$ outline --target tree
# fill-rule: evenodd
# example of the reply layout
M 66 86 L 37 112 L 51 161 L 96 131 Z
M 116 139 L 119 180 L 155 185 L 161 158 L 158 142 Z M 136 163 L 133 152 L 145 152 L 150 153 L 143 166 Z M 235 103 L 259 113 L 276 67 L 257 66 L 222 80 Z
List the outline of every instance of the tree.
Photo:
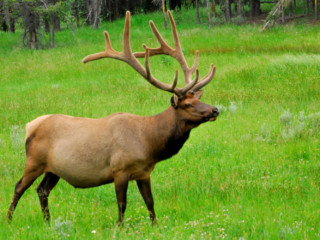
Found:
M 164 18 L 164 26 L 166 30 L 168 26 L 167 22 L 166 11 L 166 1 L 164 0 L 161 1 L 162 5 L 162 10 Z
M 1 29 L 3 31 L 9 31 L 13 33 L 15 32 L 15 14 L 14 1 L 10 0 L 5 0 L 7 1 L 1 1 L 0 4 L 0 11 Z
M 220 8 L 222 12 L 226 23 L 229 23 L 231 19 L 231 0 L 224 0 L 220 1 Z
M 181 8 L 181 4 L 182 6 L 181 0 L 169 0 L 169 9 L 171 10 L 175 10 L 175 9 L 177 6 L 180 10 Z
M 51 48 L 55 48 L 55 31 L 60 31 L 60 22 L 59 13 L 62 12 L 63 8 L 63 4 L 61 1 L 53 0 L 41 0 L 43 5 L 39 5 L 38 12 L 42 17 L 44 19 L 46 31 L 49 35 L 49 44 Z
M 87 25 L 92 25 L 94 29 L 97 29 L 99 25 L 100 21 L 101 4 L 101 0 L 86 0 L 87 20 L 86 18 L 86 21 Z
M 211 19 L 210 9 L 209 5 L 210 7 L 209 0 L 206 0 L 207 9 L 208 17 L 209 28 L 211 29 Z
M 19 4 L 20 13 L 23 19 L 24 33 L 23 40 L 24 44 L 32 49 L 37 49 L 38 47 L 38 36 L 37 36 L 40 26 L 40 16 L 36 9 L 39 4 L 39 1 L 33 0 L 28 2 L 22 1 L 20 1 Z
M 315 18 L 317 21 L 318 17 L 318 1 L 316 0 L 314 0 L 314 4 Z
M 250 15 L 251 17 L 255 16 L 259 16 L 262 12 L 260 6 L 260 0 L 250 0 Z
M 8 31 L 8 27 L 5 16 L 5 11 L 4 2 L 1 1 L 0 4 L 0 14 L 1 26 L 1 30 L 4 31 Z
M 197 19 L 197 23 L 200 24 L 200 20 L 199 9 L 199 0 L 195 0 L 196 7 Z

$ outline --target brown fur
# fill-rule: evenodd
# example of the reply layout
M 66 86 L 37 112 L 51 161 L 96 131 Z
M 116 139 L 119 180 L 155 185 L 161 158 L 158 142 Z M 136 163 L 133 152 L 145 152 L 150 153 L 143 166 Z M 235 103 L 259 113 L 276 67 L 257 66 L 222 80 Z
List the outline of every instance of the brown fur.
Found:
M 45 220 L 49 220 L 48 197 L 53 188 L 61 178 L 78 188 L 88 188 L 114 182 L 117 199 L 119 214 L 118 222 L 122 223 L 126 205 L 126 197 L 129 180 L 136 180 L 140 192 L 148 208 L 152 222 L 155 220 L 155 215 L 151 190 L 150 175 L 157 162 L 167 159 L 178 153 L 188 138 L 192 129 L 205 122 L 215 120 L 219 113 L 217 108 L 203 103 L 199 100 L 203 91 L 199 90 L 211 81 L 215 72 L 215 68 L 212 63 L 208 74 L 198 81 L 199 75 L 197 68 L 199 57 L 198 50 L 193 66 L 189 68 L 181 48 L 172 14 L 168 12 L 173 34 L 175 49 L 171 48 L 162 37 L 151 20 L 150 24 L 151 28 L 160 44 L 160 48 L 149 48 L 144 45 L 146 51 L 142 53 L 132 53 L 129 40 L 130 30 L 130 13 L 126 12 L 123 43 L 123 52 L 114 51 L 111 46 L 109 35 L 105 31 L 106 51 L 89 55 L 83 59 L 83 63 L 104 58 L 112 58 L 125 61 L 147 80 L 151 84 L 160 89 L 174 94 L 169 108 L 162 113 L 151 117 L 143 117 L 125 113 L 116 113 L 104 118 L 98 119 L 80 118 L 63 115 L 48 115 L 42 116 L 28 123 L 26 127 L 26 164 L 22 178 L 17 182 L 14 195 L 7 216 L 10 221 L 14 210 L 25 190 L 29 188 L 36 178 L 45 173 L 44 177 L 37 190 Z M 182 88 L 177 87 L 178 74 L 177 70 L 172 85 L 162 83 L 152 76 L 149 64 L 149 57 L 161 54 L 166 54 L 175 58 L 179 63 L 184 73 L 186 86 Z M 145 67 L 137 60 L 138 56 L 145 58 Z M 194 72 L 196 77 L 191 80 Z
M 216 108 L 200 102 L 198 98 L 189 93 L 185 98 L 180 99 L 176 108 L 171 106 L 162 113 L 151 117 L 143 117 L 125 113 L 116 113 L 104 118 L 98 119 L 80 118 L 63 115 L 47 115 L 37 118 L 26 125 L 26 164 L 23 176 L 17 184 L 13 200 L 8 213 L 8 218 L 10 219 L 19 199 L 27 188 L 32 184 L 34 180 L 42 174 L 47 173 L 38 188 L 38 192 L 45 220 L 49 220 L 48 197 L 50 192 L 61 177 L 75 187 L 80 188 L 94 187 L 109 183 L 115 182 L 119 209 L 119 219 L 121 223 L 124 212 L 123 208 L 126 204 L 126 192 L 128 181 L 136 180 L 140 191 L 145 200 L 153 220 L 155 216 L 150 186 L 150 175 L 157 162 L 171 157 L 179 151 L 189 136 L 191 129 L 212 118 L 216 118 L 218 113 Z M 186 107 L 186 103 L 192 106 Z

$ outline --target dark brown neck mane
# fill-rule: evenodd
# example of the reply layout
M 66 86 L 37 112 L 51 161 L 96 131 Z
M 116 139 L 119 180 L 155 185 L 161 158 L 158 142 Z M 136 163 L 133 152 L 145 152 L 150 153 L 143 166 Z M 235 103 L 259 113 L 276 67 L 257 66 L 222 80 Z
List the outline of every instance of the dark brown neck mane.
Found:
M 191 129 L 197 125 L 192 125 L 181 119 L 177 115 L 176 110 L 171 106 L 163 112 L 157 115 L 153 116 L 149 118 L 150 134 L 148 138 L 150 142 L 151 147 L 150 152 L 151 156 L 150 157 L 157 162 L 163 160 L 167 159 L 176 154 L 177 154 L 184 144 L 189 137 Z

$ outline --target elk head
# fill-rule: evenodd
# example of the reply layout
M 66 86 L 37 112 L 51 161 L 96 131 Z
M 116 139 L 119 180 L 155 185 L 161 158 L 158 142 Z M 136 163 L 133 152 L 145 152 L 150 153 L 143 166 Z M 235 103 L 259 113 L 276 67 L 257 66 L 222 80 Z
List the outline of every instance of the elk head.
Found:
M 219 112 L 217 108 L 204 103 L 200 101 L 201 95 L 203 94 L 203 90 L 196 91 L 198 92 L 189 91 L 183 98 L 179 98 L 174 95 L 171 99 L 171 104 L 175 109 L 179 118 L 192 125 L 198 125 L 205 122 L 210 121 L 215 121 L 219 114 Z
M 127 10 L 124 30 L 123 43 L 123 52 L 118 52 L 112 48 L 108 32 L 104 32 L 106 44 L 106 51 L 97 53 L 88 56 L 83 59 L 83 63 L 104 58 L 111 58 L 120 60 L 126 62 L 148 81 L 148 82 L 159 89 L 173 93 L 173 97 L 171 99 L 171 105 L 176 111 L 178 117 L 196 125 L 208 121 L 215 121 L 219 113 L 217 108 L 201 102 L 200 98 L 203 92 L 202 88 L 210 82 L 214 76 L 216 69 L 212 63 L 208 74 L 199 80 L 199 73 L 197 67 L 199 60 L 199 51 L 196 51 L 195 61 L 192 67 L 188 67 L 186 60 L 182 51 L 175 23 L 170 11 L 167 12 L 170 20 L 172 32 L 175 48 L 170 47 L 165 41 L 152 21 L 149 22 L 151 28 L 160 45 L 158 48 L 150 48 L 143 44 L 145 51 L 143 52 L 132 52 L 130 44 L 130 12 Z M 178 75 L 178 71 L 176 70 L 173 82 L 171 85 L 158 81 L 151 73 L 149 62 L 149 57 L 163 54 L 168 55 L 176 59 L 179 63 L 184 73 L 185 86 L 182 88 L 177 87 Z M 145 58 L 145 66 L 143 66 L 136 58 Z M 194 80 L 191 78 L 195 72 Z

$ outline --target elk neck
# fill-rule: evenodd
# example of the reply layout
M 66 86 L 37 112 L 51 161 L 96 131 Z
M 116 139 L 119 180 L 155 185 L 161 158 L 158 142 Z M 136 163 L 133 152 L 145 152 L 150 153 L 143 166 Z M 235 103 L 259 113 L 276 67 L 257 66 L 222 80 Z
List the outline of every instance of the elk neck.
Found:
M 188 124 L 187 121 L 181 119 L 174 108 L 170 106 L 170 107 L 163 112 L 155 116 L 149 117 L 148 121 L 148 135 L 148 139 L 150 146 L 150 157 L 156 161 L 156 162 L 164 160 L 178 153 L 186 141 L 189 137 L 191 129 L 196 126 Z

